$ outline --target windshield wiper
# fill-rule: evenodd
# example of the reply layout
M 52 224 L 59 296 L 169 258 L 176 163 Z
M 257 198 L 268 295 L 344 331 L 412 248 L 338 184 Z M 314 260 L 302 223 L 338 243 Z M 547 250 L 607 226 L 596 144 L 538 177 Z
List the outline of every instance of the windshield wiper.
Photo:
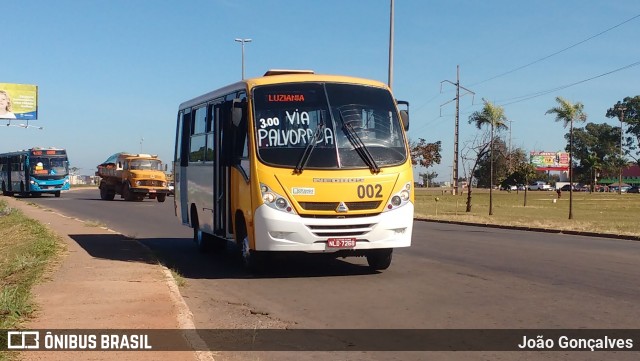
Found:
M 350 123 L 346 123 L 343 118 L 341 113 L 340 118 L 343 125 L 343 129 L 346 134 L 348 139 L 358 154 L 369 167 L 373 173 L 379 173 L 380 169 L 376 163 L 373 157 L 354 129 Z
M 294 174 L 301 174 L 308 161 L 310 157 L 312 152 L 316 146 L 318 141 L 322 138 L 323 131 L 325 127 L 324 122 L 321 122 L 316 129 L 314 133 L 313 138 L 308 144 L 304 150 L 302 155 L 294 170 Z

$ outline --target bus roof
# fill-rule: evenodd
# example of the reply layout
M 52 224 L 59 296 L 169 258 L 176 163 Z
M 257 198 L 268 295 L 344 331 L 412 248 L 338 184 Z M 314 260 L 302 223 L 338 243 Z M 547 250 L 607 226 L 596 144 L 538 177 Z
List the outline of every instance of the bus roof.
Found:
M 363 78 L 339 75 L 315 74 L 309 70 L 289 70 L 275 69 L 266 72 L 264 76 L 260 77 L 245 79 L 241 81 L 210 92 L 182 103 L 179 108 L 180 110 L 204 103 L 209 100 L 217 98 L 236 91 L 245 90 L 258 86 L 273 84 L 304 82 L 325 82 L 346 83 L 359 84 L 377 87 L 387 88 L 386 84 L 379 81 Z

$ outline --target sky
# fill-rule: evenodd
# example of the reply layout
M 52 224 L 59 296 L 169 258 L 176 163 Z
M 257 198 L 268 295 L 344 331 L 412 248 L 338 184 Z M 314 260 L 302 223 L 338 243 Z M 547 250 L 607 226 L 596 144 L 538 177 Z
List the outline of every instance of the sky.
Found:
M 235 38 L 249 38 L 253 41 L 245 44 L 245 77 L 259 77 L 269 69 L 313 69 L 316 73 L 350 75 L 388 82 L 390 0 L 247 0 L 243 1 L 221 0 L 176 1 L 160 0 L 19 0 L 7 0 L 2 3 L 3 37 L 0 61 L 0 82 L 38 85 L 38 119 L 29 123 L 45 129 L 5 127 L 0 119 L 0 153 L 39 146 L 67 148 L 72 167 L 80 168 L 79 174 L 92 175 L 98 165 L 112 154 L 121 151 L 158 154 L 167 163 L 173 158 L 177 109 L 180 103 L 241 79 L 241 45 Z M 396 99 L 410 101 L 411 126 L 408 133 L 410 140 L 442 141 L 442 163 L 429 169 L 439 174 L 437 181 L 451 180 L 454 132 L 455 92 L 456 66 L 460 66 L 460 85 L 476 93 L 460 96 L 460 157 L 464 147 L 479 131 L 467 121 L 472 112 L 481 109 L 483 98 L 503 107 L 512 127 L 504 135 L 514 146 L 529 151 L 564 151 L 566 128 L 545 112 L 556 105 L 556 96 L 583 103 L 589 122 L 619 125 L 618 119 L 605 118 L 606 110 L 625 97 L 640 95 L 640 36 L 640 2 L 636 0 L 565 0 L 516 1 L 510 0 L 395 0 L 393 90 Z

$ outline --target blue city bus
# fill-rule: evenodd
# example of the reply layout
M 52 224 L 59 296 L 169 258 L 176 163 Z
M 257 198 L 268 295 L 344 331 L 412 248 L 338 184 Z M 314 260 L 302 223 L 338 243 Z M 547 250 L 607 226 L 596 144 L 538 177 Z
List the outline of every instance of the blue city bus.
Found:
M 2 194 L 6 196 L 10 196 L 17 194 L 24 196 L 39 196 L 45 193 L 53 194 L 56 197 L 60 197 L 62 190 L 69 190 L 70 185 L 69 180 L 69 165 L 66 150 L 54 148 L 41 148 L 35 147 L 30 149 L 0 154 L 0 179 Z

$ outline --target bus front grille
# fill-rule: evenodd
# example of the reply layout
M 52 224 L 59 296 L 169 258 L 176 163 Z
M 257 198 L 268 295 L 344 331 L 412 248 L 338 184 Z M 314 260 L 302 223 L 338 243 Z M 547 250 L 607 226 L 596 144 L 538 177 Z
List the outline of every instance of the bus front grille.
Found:
M 339 207 L 339 202 L 299 202 L 300 206 L 305 210 L 318 211 L 334 211 Z M 349 210 L 357 211 L 355 210 L 370 210 L 377 209 L 382 201 L 365 201 L 363 202 L 345 202 L 345 204 Z
M 371 231 L 375 224 L 347 224 L 345 225 L 307 225 L 313 234 L 319 237 L 347 237 L 360 236 L 365 234 Z

